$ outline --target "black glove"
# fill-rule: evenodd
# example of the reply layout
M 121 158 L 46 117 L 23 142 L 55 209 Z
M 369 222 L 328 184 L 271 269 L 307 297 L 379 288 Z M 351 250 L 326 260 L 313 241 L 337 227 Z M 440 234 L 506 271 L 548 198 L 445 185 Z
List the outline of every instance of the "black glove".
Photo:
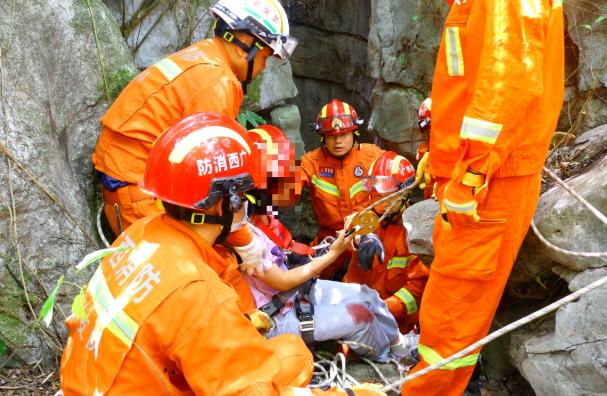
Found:
M 361 237 L 357 252 L 358 264 L 363 271 L 367 271 L 371 269 L 373 265 L 374 257 L 377 257 L 380 263 L 384 264 L 384 249 L 383 244 L 376 234 L 370 233 Z

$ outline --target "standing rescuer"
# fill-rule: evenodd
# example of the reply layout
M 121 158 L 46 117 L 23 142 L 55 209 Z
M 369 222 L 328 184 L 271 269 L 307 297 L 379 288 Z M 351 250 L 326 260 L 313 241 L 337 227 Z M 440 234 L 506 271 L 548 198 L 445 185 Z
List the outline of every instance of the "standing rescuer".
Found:
M 362 178 L 367 172 L 371 163 L 384 152 L 373 144 L 357 143 L 358 127 L 364 123 L 358 116 L 354 108 L 345 102 L 334 99 L 321 109 L 314 127 L 321 137 L 321 147 L 305 154 L 301 160 L 301 174 L 302 186 L 309 188 L 315 218 L 320 228 L 312 244 L 318 243 L 327 236 L 335 237 L 337 231 L 343 229 L 345 217 L 369 205 L 369 195 L 362 192 Z M 348 250 L 321 273 L 321 278 L 331 279 L 351 256 Z
M 114 242 L 114 247 L 120 246 L 124 249 L 105 258 L 87 286 L 80 308 L 85 314 L 71 316 L 66 320 L 70 335 L 61 360 L 61 384 L 64 395 L 192 395 L 346 395 L 346 392 L 323 392 L 294 387 L 305 385 L 312 374 L 312 358 L 300 338 L 288 335 L 269 341 L 262 337 L 239 310 L 235 292 L 219 279 L 211 267 L 223 259 L 212 246 L 225 228 L 245 217 L 245 193 L 261 183 L 261 167 L 258 154 L 244 129 L 232 119 L 217 114 L 201 113 L 187 117 L 159 137 L 150 153 L 141 188 L 163 203 L 166 212 L 138 220 Z M 349 393 L 363 396 L 381 394 L 373 391 L 357 390 Z M 274 351 L 278 349 L 294 351 L 290 356 L 282 352 L 281 359 Z
M 419 343 L 420 362 L 413 371 L 419 371 L 479 340 L 487 334 L 517 253 L 535 211 L 540 189 L 540 174 L 562 105 L 564 86 L 564 35 L 562 1 L 461 0 L 454 3 L 446 21 L 435 69 L 432 91 L 432 134 L 430 140 L 429 172 L 437 178 L 436 194 L 443 212 L 436 218 L 434 238 L 435 257 L 422 301 L 420 316 L 421 333 Z M 403 385 L 402 395 L 462 395 L 478 358 L 479 350 Z
M 153 200 L 142 192 L 136 184 L 142 179 L 147 157 L 153 143 L 162 132 L 183 117 L 198 112 L 215 112 L 236 118 L 243 98 L 243 88 L 264 69 L 268 57 L 273 55 L 284 59 L 289 57 L 298 42 L 289 35 L 289 24 L 284 9 L 277 0 L 220 0 L 210 9 L 217 20 L 214 25 L 215 37 L 197 43 L 165 58 L 148 68 L 131 81 L 101 119 L 103 128 L 92 158 L 102 185 L 105 214 L 116 236 L 139 218 L 159 212 Z M 231 236 L 233 243 L 240 246 L 251 240 L 251 236 L 246 234 L 239 237 Z M 114 204 L 119 206 L 122 231 L 118 226 L 118 217 Z M 245 257 L 247 252 L 238 252 Z

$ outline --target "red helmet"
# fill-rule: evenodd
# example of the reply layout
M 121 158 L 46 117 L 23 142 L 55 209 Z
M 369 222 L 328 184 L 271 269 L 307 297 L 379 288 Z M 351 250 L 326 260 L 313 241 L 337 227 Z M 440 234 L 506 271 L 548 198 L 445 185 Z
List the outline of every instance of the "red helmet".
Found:
M 215 113 L 196 113 L 182 119 L 160 135 L 154 144 L 149 154 L 143 179 L 140 183 L 140 187 L 149 194 L 165 202 L 181 207 L 196 210 L 209 208 L 221 198 L 227 197 L 234 202 L 238 200 L 238 196 L 260 184 L 262 180 L 259 154 L 247 133 L 234 119 Z
M 418 119 L 419 126 L 422 133 L 430 130 L 431 120 L 431 111 L 432 101 L 431 97 L 427 97 L 421 104 L 419 108 Z
M 301 192 L 301 183 L 300 174 L 296 165 L 295 147 L 291 143 L 283 131 L 273 125 L 263 125 L 247 131 L 260 152 L 262 169 L 265 163 L 266 184 L 260 185 L 253 195 L 256 199 L 255 208 L 259 207 L 258 213 L 266 214 L 268 206 L 277 206 L 284 207 L 293 205 Z
M 317 120 L 314 125 L 314 129 L 321 134 L 326 135 L 332 135 L 356 131 L 360 125 L 364 123 L 364 119 L 359 119 L 355 110 L 352 106 L 347 103 L 334 99 L 323 107 L 317 116 Z
M 385 194 L 395 192 L 402 188 L 410 185 L 414 183 L 416 174 L 415 169 L 411 163 L 404 157 L 399 155 L 392 151 L 388 151 L 372 163 L 369 169 L 368 176 L 363 178 L 363 191 L 378 194 Z

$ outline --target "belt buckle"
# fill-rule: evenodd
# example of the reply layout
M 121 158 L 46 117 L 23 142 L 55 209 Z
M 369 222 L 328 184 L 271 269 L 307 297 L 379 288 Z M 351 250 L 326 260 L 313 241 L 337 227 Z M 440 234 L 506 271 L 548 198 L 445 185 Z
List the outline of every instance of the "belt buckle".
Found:
M 312 313 L 302 313 L 299 318 L 299 327 L 301 332 L 307 332 L 314 331 L 315 329 L 315 325 L 314 318 Z

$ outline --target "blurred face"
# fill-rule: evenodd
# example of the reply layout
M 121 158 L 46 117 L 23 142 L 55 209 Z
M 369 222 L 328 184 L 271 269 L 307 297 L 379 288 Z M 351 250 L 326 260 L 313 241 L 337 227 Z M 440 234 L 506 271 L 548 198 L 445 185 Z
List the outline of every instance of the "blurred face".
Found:
M 354 144 L 354 132 L 348 132 L 346 133 L 331 135 L 324 136 L 324 140 L 326 147 L 330 154 L 338 158 L 345 156 L 352 148 Z

